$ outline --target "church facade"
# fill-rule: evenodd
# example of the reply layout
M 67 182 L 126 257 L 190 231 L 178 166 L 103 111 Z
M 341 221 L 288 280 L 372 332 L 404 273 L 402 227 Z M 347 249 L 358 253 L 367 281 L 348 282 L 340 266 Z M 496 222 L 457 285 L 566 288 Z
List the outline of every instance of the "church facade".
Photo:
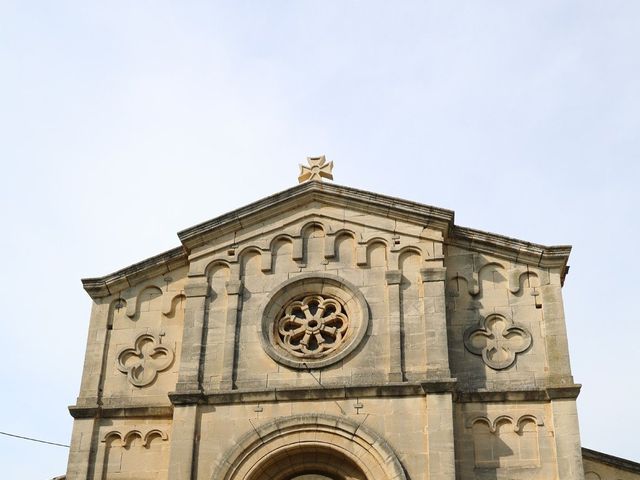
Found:
M 82 280 L 93 302 L 80 396 L 70 410 L 74 420 L 67 479 L 274 480 L 453 480 L 458 479 L 623 480 L 640 478 L 640 465 L 593 452 L 583 458 L 576 407 L 579 389 L 571 374 L 562 299 L 570 246 L 547 247 L 455 225 L 454 212 L 320 181 L 331 176 L 331 164 L 317 157 L 301 172 L 300 185 L 178 233 L 182 246 L 103 277 Z

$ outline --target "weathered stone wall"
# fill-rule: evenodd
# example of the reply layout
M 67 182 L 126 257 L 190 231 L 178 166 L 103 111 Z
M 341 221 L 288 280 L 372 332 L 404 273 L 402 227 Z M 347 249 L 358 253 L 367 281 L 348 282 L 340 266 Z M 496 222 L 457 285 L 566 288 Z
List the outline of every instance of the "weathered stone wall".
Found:
M 180 268 L 148 279 L 139 284 L 95 300 L 91 316 L 81 391 L 75 408 L 86 409 L 84 416 L 94 417 L 98 406 L 104 412 L 114 412 L 114 418 L 81 418 L 75 421 L 67 478 L 122 479 L 165 478 L 168 465 L 171 424 L 171 404 L 167 393 L 175 389 L 179 371 L 184 317 L 186 268 Z M 136 415 L 134 408 L 140 408 L 140 416 L 160 407 L 164 415 L 156 420 L 151 415 L 128 420 L 123 418 Z
M 549 402 L 513 402 L 509 404 L 490 402 L 492 403 L 467 403 L 455 405 L 455 427 L 457 472 L 458 478 L 499 479 L 519 478 L 526 479 L 546 479 L 557 478 L 555 438 L 555 430 L 552 420 L 553 414 Z
M 121 407 L 139 405 L 171 405 L 166 394 L 175 387 L 179 371 L 185 300 L 184 286 L 187 272 L 184 268 L 148 280 L 139 285 L 127 288 L 98 300 L 94 304 L 90 324 L 84 372 L 78 405 L 94 405 L 98 403 L 107 407 Z
M 543 268 L 449 244 L 446 249 L 448 338 L 452 376 L 457 379 L 457 388 L 465 402 L 456 406 L 456 445 L 458 478 L 500 479 L 505 478 L 541 479 L 558 478 L 580 478 L 581 473 L 578 426 L 573 399 L 551 401 L 555 387 L 573 387 L 570 369 L 561 293 L 561 268 Z M 544 401 L 534 403 L 527 402 L 536 398 Z M 471 402 L 483 398 L 487 399 L 483 403 Z
M 212 475 L 230 460 L 235 448 L 247 434 L 251 434 L 273 420 L 281 418 L 321 415 L 332 416 L 334 424 L 341 420 L 350 421 L 362 427 L 366 426 L 376 432 L 385 434 L 384 437 L 405 467 L 410 478 L 423 478 L 428 466 L 428 460 L 427 403 L 424 398 L 410 398 L 366 399 L 360 401 L 361 406 L 357 411 L 354 407 L 357 403 L 355 399 L 341 400 L 316 400 L 270 403 L 255 405 L 250 404 L 226 405 L 202 408 L 199 421 L 201 432 L 198 454 L 197 478 L 207 479 L 216 478 Z M 324 437 L 328 443 L 334 442 L 331 432 L 314 423 L 311 437 L 320 440 Z M 321 451 L 321 445 L 316 445 L 317 451 Z M 345 442 L 344 448 L 350 449 L 349 445 Z M 295 449 L 290 456 L 296 457 Z
M 447 307 L 452 374 L 463 389 L 506 389 L 543 388 L 552 385 L 569 385 L 573 383 L 570 370 L 562 304 L 559 269 L 539 268 L 503 259 L 487 254 L 476 253 L 450 245 L 447 249 L 446 263 L 447 271 Z
M 566 252 L 556 262 L 543 259 L 544 249 L 502 238 L 476 241 L 471 234 L 457 232 L 447 211 L 422 222 L 413 219 L 413 207 L 394 213 L 402 201 L 369 196 L 366 204 L 337 201 L 347 194 L 339 187 L 333 197 L 312 198 L 282 207 L 266 204 L 246 218 L 232 216 L 208 230 L 200 227 L 181 237 L 188 250 L 171 252 L 103 279 L 93 279 L 85 285 L 94 300 L 81 393 L 72 411 L 75 418 L 68 479 L 165 478 L 173 480 L 211 479 L 280 480 L 292 475 L 316 470 L 354 480 L 583 479 L 575 401 L 578 389 L 571 377 L 560 290 Z
M 303 369 L 284 368 L 268 356 L 261 344 L 263 308 L 271 295 L 297 276 L 314 275 L 339 278 L 366 297 L 369 324 L 366 336 L 356 355 L 351 355 L 317 373 L 326 385 L 354 384 L 359 382 L 417 380 L 426 378 L 428 353 L 425 308 L 434 308 L 429 302 L 425 305 L 421 269 L 442 266 L 442 236 L 440 232 L 369 215 L 352 214 L 342 209 L 306 205 L 264 222 L 257 232 L 251 229 L 236 234 L 232 245 L 204 246 L 192 253 L 190 279 L 202 278 L 212 292 L 202 307 L 207 318 L 204 388 L 210 390 L 230 388 L 250 389 L 289 386 L 317 386 L 317 381 Z

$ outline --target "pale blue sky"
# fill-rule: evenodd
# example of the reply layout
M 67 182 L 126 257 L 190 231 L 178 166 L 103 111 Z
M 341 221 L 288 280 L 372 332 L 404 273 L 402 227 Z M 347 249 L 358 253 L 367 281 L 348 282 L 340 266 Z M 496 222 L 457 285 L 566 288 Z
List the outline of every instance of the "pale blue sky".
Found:
M 459 224 L 540 243 L 574 245 L 564 292 L 574 377 L 584 387 L 578 402 L 583 445 L 640 462 L 635 414 L 640 396 L 637 347 L 640 334 L 636 281 L 640 262 L 634 251 L 640 228 L 638 182 L 640 178 L 640 2 L 634 1 L 262 1 L 0 1 L 0 157 L 2 172 L 0 248 L 5 252 L 2 299 L 0 430 L 68 444 L 72 419 L 65 410 L 78 393 L 91 302 L 80 286 L 80 277 L 103 275 L 179 244 L 175 232 L 296 184 L 297 166 L 307 155 L 324 153 L 335 162 L 336 183 L 453 209 Z M 67 450 L 0 437 L 0 464 L 4 477 L 39 480 L 65 472 Z

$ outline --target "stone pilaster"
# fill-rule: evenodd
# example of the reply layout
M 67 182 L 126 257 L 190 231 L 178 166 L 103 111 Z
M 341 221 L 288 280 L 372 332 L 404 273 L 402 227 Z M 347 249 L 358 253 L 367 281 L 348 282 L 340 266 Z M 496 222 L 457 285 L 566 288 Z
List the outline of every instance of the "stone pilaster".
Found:
M 185 309 L 185 316 L 181 358 L 179 378 L 176 387 L 176 392 L 193 392 L 201 389 L 200 369 L 202 356 L 204 352 L 203 340 L 206 312 L 206 303 L 209 287 L 206 276 L 189 277 L 185 289 L 186 300 Z
M 225 390 L 229 390 L 233 387 L 236 349 L 235 347 L 237 340 L 236 335 L 242 287 L 242 281 L 237 280 L 227 282 L 227 293 L 228 297 L 225 327 L 225 333 L 222 372 L 222 376 L 220 384 L 220 389 Z
M 455 460 L 454 441 L 453 418 L 453 408 L 452 393 L 435 394 L 426 394 L 427 414 L 428 466 L 428 473 L 427 478 L 430 480 L 455 480 Z
M 447 333 L 445 287 L 446 267 L 421 268 L 421 274 L 423 289 L 424 314 L 426 333 L 427 372 L 443 378 L 450 377 Z
M 576 404 L 575 399 L 556 399 L 551 402 L 554 423 L 558 474 L 558 478 L 565 480 L 584 480 L 583 461 L 582 456 L 579 426 Z
M 105 372 L 103 371 L 108 341 L 110 326 L 108 325 L 110 304 L 102 299 L 94 302 L 92 308 L 83 373 L 81 382 L 80 395 L 77 402 L 78 406 L 94 406 L 98 404 L 101 396 L 100 387 Z
M 545 340 L 550 374 L 548 380 L 551 385 L 573 385 L 573 379 L 570 366 L 568 342 L 561 288 L 561 285 L 552 285 L 541 286 L 543 301 L 543 313 L 545 329 Z
M 94 434 L 97 420 L 92 418 L 85 419 L 75 419 L 74 421 L 66 475 L 66 480 L 85 480 L 90 478 L 92 464 L 90 461 L 92 458 L 92 447 L 96 449 L 99 445 L 97 439 L 94 443 Z
M 171 446 L 168 473 L 168 478 L 172 480 L 192 480 L 193 471 L 192 473 L 195 445 L 195 440 L 198 410 L 198 405 L 176 405 L 174 409 L 171 439 Z
M 402 277 L 402 272 L 398 270 L 390 270 L 385 273 L 386 280 L 388 287 L 388 317 L 389 339 L 389 372 L 388 376 L 390 382 L 399 382 L 403 381 L 402 362 L 401 322 L 400 301 L 400 285 Z

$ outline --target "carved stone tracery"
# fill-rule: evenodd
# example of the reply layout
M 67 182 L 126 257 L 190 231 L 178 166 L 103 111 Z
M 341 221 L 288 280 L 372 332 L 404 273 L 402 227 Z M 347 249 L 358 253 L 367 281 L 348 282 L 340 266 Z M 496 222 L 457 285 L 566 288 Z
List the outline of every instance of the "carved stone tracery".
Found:
M 273 360 L 288 367 L 304 370 L 322 368 L 340 361 L 352 352 L 364 339 L 369 323 L 369 309 L 363 294 L 352 284 L 340 277 L 322 272 L 298 275 L 282 283 L 267 297 L 262 309 L 260 340 L 265 351 Z
M 159 372 L 166 370 L 171 366 L 174 358 L 174 351 L 166 345 L 162 345 L 160 339 L 150 333 L 145 333 L 138 336 L 134 343 L 134 346 L 121 350 L 117 357 L 117 367 L 122 373 L 126 373 L 129 381 L 133 385 L 137 387 L 143 387 L 151 384 L 156 378 Z
M 504 369 L 514 364 L 516 360 L 516 355 L 525 351 L 531 346 L 532 336 L 525 327 L 514 324 L 512 320 L 497 314 L 492 314 L 483 319 L 480 324 L 467 329 L 464 335 L 464 345 L 471 353 L 482 356 L 486 365 L 493 369 L 498 370 Z
M 319 358 L 329 353 L 341 345 L 343 338 L 349 327 L 349 319 L 346 314 L 341 303 L 335 299 L 324 295 L 308 295 L 301 299 L 290 302 L 284 309 L 284 314 L 278 321 L 277 327 L 278 333 L 278 341 L 290 354 L 301 357 Z

